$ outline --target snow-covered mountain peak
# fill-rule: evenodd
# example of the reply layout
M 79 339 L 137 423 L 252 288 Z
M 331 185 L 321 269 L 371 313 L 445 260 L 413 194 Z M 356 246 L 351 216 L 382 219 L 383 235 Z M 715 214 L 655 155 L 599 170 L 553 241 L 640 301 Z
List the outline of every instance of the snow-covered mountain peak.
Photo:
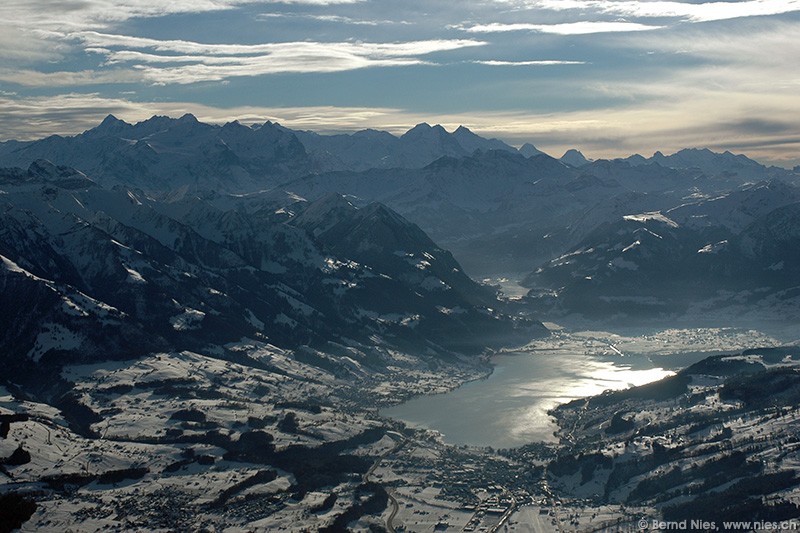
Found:
M 105 127 L 118 124 L 128 124 L 127 122 L 123 121 L 112 114 L 108 114 L 104 119 L 99 126 L 103 126 Z
M 132 126 L 134 130 L 137 134 L 136 138 L 141 138 L 169 129 L 178 120 L 167 116 L 159 115 L 155 115 L 147 119 Z
M 534 156 L 543 154 L 544 152 L 536 148 L 533 144 L 529 143 L 525 143 L 518 150 L 520 154 L 527 158 L 533 157 Z
M 430 143 L 434 145 L 438 145 L 446 142 L 456 149 L 461 150 L 460 146 L 456 138 L 445 130 L 441 125 L 437 124 L 432 126 L 427 123 L 420 123 L 409 130 L 400 137 L 400 142 L 411 143 L 418 145 L 425 143 Z
M 401 137 L 411 136 L 418 135 L 431 131 L 433 127 L 425 121 L 414 126 L 404 133 Z
M 575 149 L 568 149 L 565 153 L 559 160 L 569 165 L 577 168 L 585 165 L 590 162 L 579 150 Z
M 85 132 L 85 134 L 94 135 L 120 135 L 124 132 L 130 129 L 132 125 L 124 121 L 119 119 L 112 114 L 108 114 L 105 118 L 99 125 Z

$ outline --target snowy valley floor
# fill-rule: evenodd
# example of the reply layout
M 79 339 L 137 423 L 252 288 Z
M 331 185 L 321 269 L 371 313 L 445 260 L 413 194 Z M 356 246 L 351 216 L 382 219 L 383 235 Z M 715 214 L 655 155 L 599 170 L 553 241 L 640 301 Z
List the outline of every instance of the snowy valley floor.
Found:
M 377 408 L 420 394 L 443 393 L 491 371 L 483 360 L 439 363 L 395 352 L 384 353 L 386 372 L 375 372 L 352 358 L 348 375 L 335 375 L 278 348 L 253 341 L 230 346 L 262 364 L 255 368 L 196 353 L 157 354 L 139 360 L 67 368 L 63 376 L 75 384 L 72 412 L 65 414 L 45 404 L 18 400 L 7 390 L 0 390 L 0 414 L 6 415 L 8 434 L 0 440 L 0 457 L 7 458 L 0 474 L 0 493 L 19 493 L 38 505 L 22 531 L 310 531 L 348 527 L 354 530 L 457 531 L 573 531 L 638 530 L 638 520 L 692 518 L 691 500 L 716 505 L 714 497 L 733 499 L 736 494 L 753 502 L 753 520 L 768 510 L 788 513 L 800 500 L 796 471 L 800 468 L 798 449 L 797 368 L 800 350 L 764 351 L 718 360 L 654 385 L 577 401 L 555 410 L 561 444 L 535 444 L 502 451 L 449 445 L 434 431 L 410 428 L 377 414 Z M 520 349 L 535 357 L 553 357 L 577 351 L 600 357 L 616 352 L 675 358 L 677 354 L 739 354 L 745 349 L 781 346 L 784 341 L 753 331 L 708 328 L 666 331 L 627 337 L 601 332 L 557 332 Z

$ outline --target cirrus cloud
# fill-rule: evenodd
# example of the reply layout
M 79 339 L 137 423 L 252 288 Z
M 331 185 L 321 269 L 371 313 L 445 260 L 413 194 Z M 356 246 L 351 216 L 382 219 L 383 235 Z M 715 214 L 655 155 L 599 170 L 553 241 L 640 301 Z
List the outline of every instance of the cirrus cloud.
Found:
M 135 18 L 152 18 L 180 14 L 195 14 L 229 10 L 248 5 L 263 4 L 301 4 L 315 6 L 323 6 L 349 4 L 356 4 L 366 0 L 172 0 L 168 2 L 160 0 L 5 0 L 0 6 L 0 19 L 15 26 L 30 27 L 46 27 L 59 30 L 69 29 L 106 28 L 111 24 Z
M 232 10 L 250 5 L 294 4 L 320 7 L 361 3 L 367 0 L 173 0 L 166 2 L 162 0 L 3 0 L 0 4 L 0 18 L 4 26 L 0 41 L 0 46 L 4 51 L 0 63 L 15 61 L 26 63 L 42 59 L 53 60 L 62 59 L 69 48 L 63 39 L 64 33 L 111 28 L 132 19 L 155 19 L 172 15 L 201 14 Z
M 581 21 L 576 22 L 553 24 L 507 23 L 476 24 L 471 26 L 460 27 L 469 33 L 500 33 L 518 31 L 526 31 L 566 35 L 580 35 L 600 33 L 629 32 L 647 31 L 660 29 L 662 27 L 623 21 Z
M 72 36 L 83 42 L 89 51 L 104 55 L 108 65 L 127 64 L 149 82 L 164 84 L 186 84 L 207 81 L 220 81 L 231 77 L 252 76 L 281 73 L 327 73 L 375 67 L 404 66 L 428 63 L 421 57 L 429 54 L 485 45 L 484 41 L 465 39 L 444 39 L 389 43 L 347 42 L 320 42 L 308 41 L 258 44 L 210 44 L 179 40 L 163 40 L 90 32 L 83 32 Z
M 538 0 L 524 3 L 528 6 L 560 11 L 570 10 L 593 11 L 599 13 L 630 17 L 657 18 L 680 18 L 696 22 L 715 21 L 746 17 L 775 15 L 800 11 L 800 0 L 752 0 L 728 2 L 724 1 L 699 3 L 668 1 L 592 0 Z
M 586 62 L 580 61 L 556 60 L 537 60 L 515 61 L 491 60 L 477 60 L 472 63 L 490 66 L 545 66 L 568 65 L 581 65 L 586 64 Z

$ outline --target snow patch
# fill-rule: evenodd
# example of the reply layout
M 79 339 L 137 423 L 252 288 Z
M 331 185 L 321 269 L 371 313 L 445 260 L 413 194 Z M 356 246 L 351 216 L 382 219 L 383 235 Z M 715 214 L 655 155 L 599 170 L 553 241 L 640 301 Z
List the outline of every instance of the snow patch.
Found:
M 663 223 L 670 227 L 676 228 L 680 226 L 675 222 L 658 211 L 650 212 L 623 216 L 623 219 L 628 221 L 645 222 L 652 220 Z
M 550 261 L 553 266 L 559 266 L 565 264 L 569 264 L 569 261 L 564 261 L 567 259 L 578 255 L 591 253 L 594 252 L 594 248 L 590 248 L 586 249 L 582 248 L 580 249 L 563 255 L 557 258 Z
M 400 323 L 402 325 L 408 327 L 412 329 L 416 327 L 420 320 L 420 315 L 416 314 L 407 317 L 401 320 Z
M 5 269 L 11 272 L 26 274 L 30 277 L 33 276 L 25 270 L 20 267 L 14 262 L 4 256 L 0 255 L 0 259 L 2 260 L 2 264 Z
M 348 281 L 341 279 L 324 279 L 322 284 L 329 285 L 335 285 L 333 289 L 333 294 L 338 296 L 342 296 L 350 289 L 358 287 L 357 283 Z
M 142 205 L 141 201 L 130 191 L 128 191 L 127 194 L 128 196 L 135 205 L 140 206 Z
M 85 317 L 91 314 L 100 317 L 107 317 L 110 313 L 115 312 L 120 313 L 117 309 L 113 307 L 96 300 L 81 293 L 75 293 L 69 297 L 65 295 L 62 296 L 62 304 L 64 312 L 69 315 L 76 316 Z
M 436 306 L 436 309 L 441 313 L 446 315 L 461 314 L 467 313 L 465 312 L 467 311 L 459 306 L 453 308 L 449 308 L 442 306 Z
M 119 242 L 114 239 L 110 239 L 110 242 L 115 245 L 122 248 L 140 253 L 140 252 L 134 250 L 128 246 L 123 244 Z
M 324 272 L 329 273 L 338 270 L 342 268 L 347 268 L 351 270 L 355 270 L 359 269 L 360 265 L 356 262 L 352 261 L 343 262 L 333 258 L 328 257 L 323 260 L 324 264 L 321 268 Z
M 62 299 L 62 309 L 67 315 L 85 317 L 90 315 L 73 301 L 70 298 L 64 297 Z
M 147 283 L 144 277 L 138 272 L 124 265 L 123 265 L 126 270 L 128 274 L 126 281 L 130 283 L 137 284 Z
M 622 253 L 624 253 L 635 248 L 640 245 L 641 245 L 641 241 L 637 240 L 622 250 Z
M 201 323 L 205 316 L 205 313 L 201 311 L 187 307 L 182 314 L 174 316 L 170 318 L 170 323 L 175 331 L 187 331 L 200 329 Z
M 727 240 L 723 240 L 716 243 L 710 243 L 705 246 L 697 251 L 697 253 L 714 254 L 718 253 L 722 250 L 727 246 L 728 242 Z
M 59 324 L 51 323 L 43 324 L 33 347 L 28 354 L 28 357 L 38 362 L 42 356 L 51 349 L 66 350 L 72 350 L 80 347 L 84 339 L 84 337 L 74 332 Z

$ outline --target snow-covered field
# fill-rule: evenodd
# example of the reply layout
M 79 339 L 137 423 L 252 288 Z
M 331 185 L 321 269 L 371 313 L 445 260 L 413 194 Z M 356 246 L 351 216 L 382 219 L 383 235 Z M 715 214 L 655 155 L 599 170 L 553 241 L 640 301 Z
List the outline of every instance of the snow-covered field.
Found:
M 154 531 L 163 530 L 290 531 L 313 530 L 333 521 L 359 501 L 355 492 L 361 484 L 360 476 L 344 477 L 304 494 L 291 472 L 242 457 L 228 458 L 243 435 L 267 431 L 275 454 L 296 447 L 312 450 L 326 443 L 342 442 L 385 424 L 371 415 L 378 403 L 393 402 L 410 395 L 450 389 L 484 371 L 475 366 L 434 371 L 415 357 L 397 352 L 386 353 L 389 369 L 385 374 L 362 371 L 358 381 L 343 380 L 324 370 L 296 359 L 294 354 L 257 341 L 246 340 L 226 348 L 250 358 L 253 364 L 247 366 L 193 352 L 161 353 L 134 360 L 65 367 L 62 376 L 74 384 L 70 395 L 84 408 L 68 417 L 48 404 L 18 400 L 8 390 L 0 389 L 0 415 L 25 414 L 26 421 L 11 421 L 7 438 L 0 439 L 0 457 L 11 457 L 18 448 L 31 455 L 27 463 L 0 467 L 0 494 L 12 491 L 35 498 L 38 507 L 23 531 Z M 341 453 L 364 458 L 367 465 L 394 448 L 397 441 L 385 435 L 373 444 L 349 447 Z M 260 472 L 275 470 L 276 474 L 251 485 L 245 481 Z M 335 502 L 322 505 L 335 493 Z
M 445 392 L 486 372 L 486 367 L 461 363 L 433 368 L 414 355 L 386 351 L 387 371 L 379 374 L 354 365 L 357 378 L 343 379 L 298 359 L 295 354 L 258 341 L 246 339 L 228 348 L 264 365 L 245 365 L 194 352 L 161 353 L 130 361 L 66 367 L 62 376 L 74 384 L 72 397 L 95 415 L 64 413 L 44 403 L 18 400 L 9 390 L 0 390 L 0 414 L 25 413 L 28 419 L 10 422 L 8 437 L 0 440 L 0 457 L 11 457 L 20 448 L 30 454 L 30 461 L 1 467 L 0 492 L 12 491 L 33 497 L 39 506 L 22 531 L 303 531 L 330 525 L 366 499 L 364 488 L 377 484 L 387 492 L 387 503 L 379 511 L 356 518 L 349 527 L 360 532 L 391 523 L 397 531 L 475 530 L 548 531 L 557 526 L 566 531 L 605 530 L 644 516 L 661 518 L 665 502 L 635 499 L 638 490 L 676 468 L 688 472 L 737 451 L 749 454 L 746 463 L 761 463 L 760 475 L 800 469 L 795 433 L 800 417 L 798 408 L 743 409 L 743 403 L 720 394 L 721 376 L 693 374 L 685 396 L 660 401 L 620 400 L 607 406 L 577 403 L 557 411 L 563 444 L 498 452 L 480 448 L 447 446 L 435 432 L 406 429 L 396 422 L 378 417 L 375 408 L 413 395 Z M 728 329 L 667 330 L 640 335 L 622 335 L 596 331 L 568 332 L 551 323 L 554 336 L 528 344 L 523 350 L 550 356 L 562 349 L 603 358 L 647 354 L 656 361 L 677 362 L 681 354 L 706 355 L 741 352 L 744 348 L 778 346 L 780 341 L 760 332 Z M 368 469 L 301 491 L 297 472 L 252 456 L 230 455 L 243 435 L 267 432 L 276 457 L 298 446 L 307 451 L 355 438 L 369 430 L 381 430 L 374 439 L 335 452 L 362 459 Z M 548 474 L 542 469 L 560 453 L 600 454 L 617 467 L 648 459 L 656 448 L 680 449 L 680 456 L 666 464 L 631 475 L 609 489 L 612 470 L 602 466 L 585 473 Z M 795 365 L 798 358 L 769 359 L 756 355 L 726 357 L 725 364 L 763 365 L 766 370 Z M 606 430 L 617 411 L 638 433 L 609 434 Z M 800 493 L 789 486 L 770 496 L 800 503 Z M 683 501 L 673 495 L 667 504 Z

